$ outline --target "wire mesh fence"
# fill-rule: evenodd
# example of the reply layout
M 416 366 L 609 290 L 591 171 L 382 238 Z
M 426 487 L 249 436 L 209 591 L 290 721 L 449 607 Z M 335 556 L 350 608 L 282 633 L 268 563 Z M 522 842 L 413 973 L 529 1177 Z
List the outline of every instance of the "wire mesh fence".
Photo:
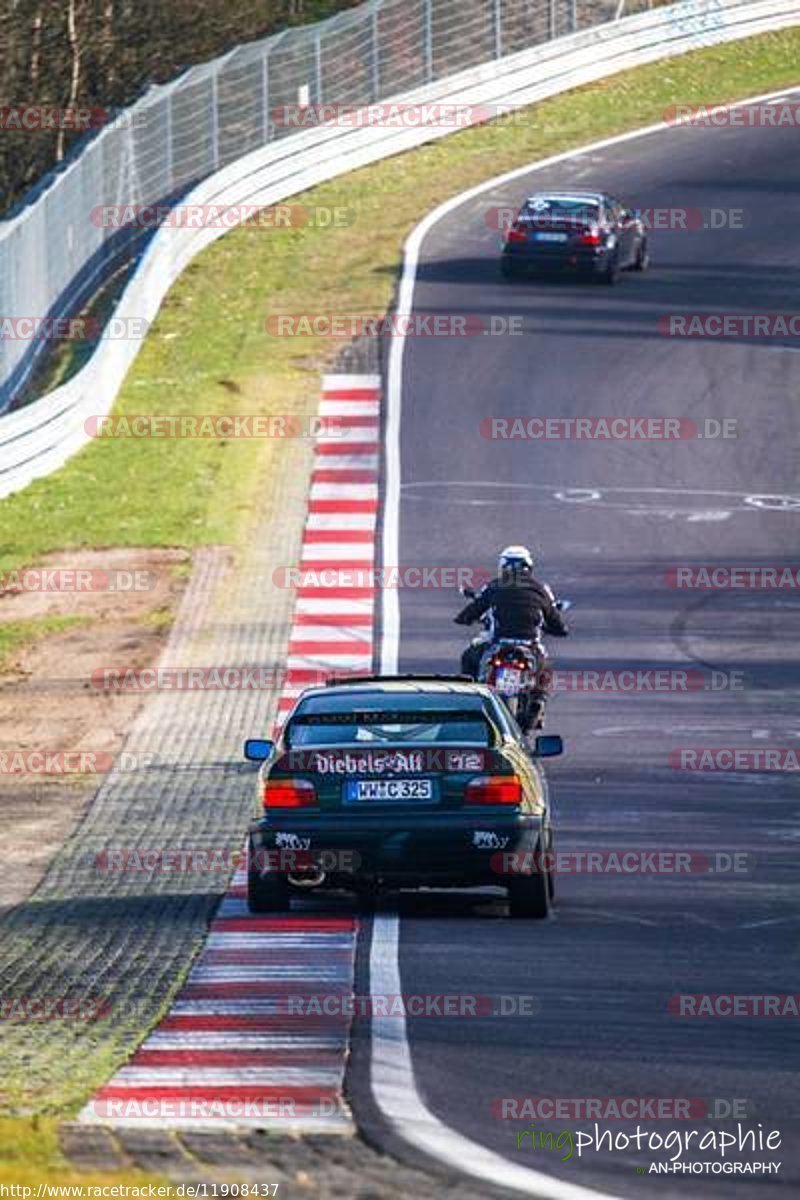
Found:
M 205 177 L 252 151 L 316 124 L 382 120 L 382 115 L 367 108 L 465 69 L 650 6 L 650 0 L 431 0 L 372 0 L 315 25 L 295 28 L 236 49 L 221 58 L 193 68 L 169 85 L 152 88 L 142 99 L 110 120 L 19 214 L 0 224 L 0 318 L 5 323 L 0 343 L 0 413 L 11 406 L 24 389 L 39 356 L 64 331 L 60 319 L 79 310 L 122 263 L 141 253 L 154 230 L 154 222 L 140 220 L 143 206 L 158 206 L 165 211 Z

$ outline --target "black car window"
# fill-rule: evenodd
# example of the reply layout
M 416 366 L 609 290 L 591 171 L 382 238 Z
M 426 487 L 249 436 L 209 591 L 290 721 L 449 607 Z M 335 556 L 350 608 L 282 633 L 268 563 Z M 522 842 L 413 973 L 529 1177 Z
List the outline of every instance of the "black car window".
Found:
M 520 211 L 519 219 L 530 223 L 566 221 L 578 224 L 595 224 L 599 219 L 600 210 L 599 204 L 584 197 L 556 197 L 534 196 L 527 200 Z
M 285 728 L 284 741 L 288 747 L 354 744 L 361 746 L 408 743 L 426 743 L 489 746 L 493 740 L 491 727 L 481 711 L 460 713 L 452 710 L 438 713 L 432 709 L 430 712 L 340 713 L 296 713 Z

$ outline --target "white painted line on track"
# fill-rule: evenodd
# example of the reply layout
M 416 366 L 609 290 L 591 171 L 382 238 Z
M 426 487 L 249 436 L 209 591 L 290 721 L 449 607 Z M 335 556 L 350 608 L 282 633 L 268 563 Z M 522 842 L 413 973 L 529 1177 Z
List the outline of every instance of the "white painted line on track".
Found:
M 594 1200 L 608 1194 L 565 1182 L 526 1167 L 516 1165 L 509 1159 L 467 1138 L 436 1118 L 424 1104 L 416 1088 L 405 1016 L 372 1016 L 371 1081 L 375 1101 L 396 1132 L 406 1141 L 459 1173 L 464 1173 L 492 1184 L 550 1200 Z M 377 914 L 374 919 L 370 960 L 370 988 L 372 994 L 395 995 L 402 993 L 398 956 L 399 918 L 394 914 Z

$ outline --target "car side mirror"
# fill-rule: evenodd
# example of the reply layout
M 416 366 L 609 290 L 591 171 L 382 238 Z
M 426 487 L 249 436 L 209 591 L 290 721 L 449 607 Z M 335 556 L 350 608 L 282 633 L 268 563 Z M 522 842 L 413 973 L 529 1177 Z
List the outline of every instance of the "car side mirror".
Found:
M 534 758 L 541 758 L 558 756 L 563 753 L 563 742 L 560 735 L 541 735 L 536 738 L 533 754 Z
M 243 753 L 244 758 L 248 761 L 255 762 L 264 762 L 269 758 L 274 749 L 274 742 L 266 739 L 249 738 L 244 742 Z

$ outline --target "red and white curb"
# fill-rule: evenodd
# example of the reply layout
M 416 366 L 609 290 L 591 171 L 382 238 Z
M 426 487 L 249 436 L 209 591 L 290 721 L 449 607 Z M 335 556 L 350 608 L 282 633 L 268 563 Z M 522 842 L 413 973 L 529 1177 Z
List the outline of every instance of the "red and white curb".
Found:
M 287 659 L 287 682 L 277 707 L 279 724 L 304 688 L 333 673 L 370 673 L 373 663 L 376 590 L 373 576 L 378 499 L 380 423 L 380 377 L 376 375 L 329 375 L 324 377 L 320 412 L 325 428 L 336 427 L 317 440 L 293 625 Z
M 85 1106 L 78 1120 L 117 1127 L 189 1129 L 258 1128 L 280 1132 L 353 1133 L 353 1123 L 342 1093 L 350 1024 L 347 1012 L 352 993 L 357 923 L 354 918 L 299 911 L 285 916 L 253 916 L 246 910 L 246 871 L 238 870 L 213 922 L 205 945 L 170 1011 L 133 1056 Z M 304 688 L 326 674 L 372 670 L 375 587 L 320 586 L 319 571 L 373 566 L 378 500 L 380 377 L 335 375 L 324 378 L 320 415 L 338 427 L 318 439 L 300 567 L 310 576 L 299 585 L 287 667 L 287 686 L 279 701 L 278 723 Z M 309 1015 L 303 997 L 323 998 L 331 1012 Z

